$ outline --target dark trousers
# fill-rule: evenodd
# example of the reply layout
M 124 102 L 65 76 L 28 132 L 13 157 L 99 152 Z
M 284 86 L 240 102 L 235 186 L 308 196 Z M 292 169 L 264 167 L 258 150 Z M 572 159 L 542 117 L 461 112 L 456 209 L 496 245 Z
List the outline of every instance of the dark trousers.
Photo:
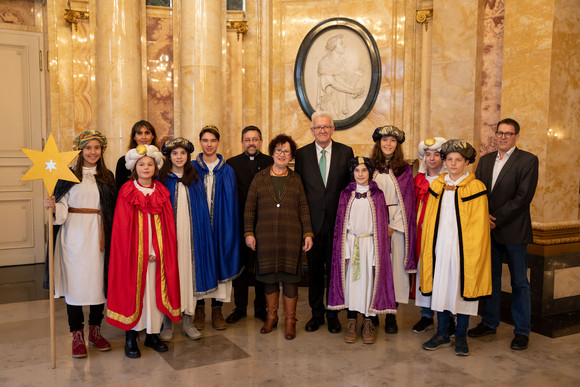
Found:
M 247 310 L 248 300 L 248 290 L 253 281 L 255 288 L 254 309 L 254 313 L 266 311 L 266 302 L 264 289 L 264 285 L 262 282 L 255 280 L 255 253 L 244 245 L 241 251 L 241 257 L 245 267 L 242 273 L 233 282 L 235 308 L 244 312 Z
M 527 275 L 527 244 L 499 244 L 492 235 L 491 240 L 492 280 L 492 297 L 481 300 L 479 304 L 479 313 L 481 314 L 483 323 L 493 329 L 497 329 L 500 322 L 501 300 L 501 282 L 503 263 L 503 258 L 505 255 L 510 273 L 510 281 L 512 290 L 511 311 L 515 329 L 514 334 L 530 335 L 531 325 L 531 306 L 530 285 Z
M 69 327 L 71 332 L 85 328 L 84 327 L 84 315 L 83 311 L 82 306 L 72 305 L 67 304 L 67 311 Z M 90 305 L 89 321 L 89 325 L 96 325 L 100 326 L 103 318 L 104 304 L 97 305 Z
M 332 318 L 337 316 L 337 311 L 326 310 L 324 302 L 328 300 L 328 288 L 330 276 L 332 257 L 333 235 L 333 229 L 325 219 L 322 230 L 314 236 L 314 241 L 312 249 L 307 252 L 309 272 L 309 304 L 312 310 L 313 317 L 323 317 L 326 311 L 327 318 Z

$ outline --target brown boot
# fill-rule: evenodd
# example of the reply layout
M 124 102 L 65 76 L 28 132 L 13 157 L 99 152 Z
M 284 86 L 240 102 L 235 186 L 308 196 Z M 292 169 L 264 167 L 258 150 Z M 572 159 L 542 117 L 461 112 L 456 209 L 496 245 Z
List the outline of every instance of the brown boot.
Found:
M 364 318 L 363 320 L 362 327 L 362 331 L 363 343 L 366 344 L 371 344 L 375 343 L 376 339 L 375 334 L 374 332 L 375 328 L 370 318 Z
M 195 309 L 195 313 L 193 322 L 196 328 L 200 331 L 204 329 L 205 325 L 205 305 L 197 305 Z
M 345 337 L 345 342 L 348 343 L 355 343 L 357 338 L 357 319 L 355 318 L 353 319 L 349 318 L 348 320 L 346 332 Z
M 222 307 L 220 306 L 213 306 L 212 309 L 212 325 L 214 329 L 219 330 L 224 330 L 227 328 L 227 324 L 223 316 L 222 311 Z
M 298 296 L 291 298 L 284 296 L 283 301 L 284 301 L 285 323 L 285 338 L 288 340 L 293 340 L 296 336 L 296 308 Z
M 266 321 L 259 332 L 263 334 L 270 333 L 275 326 L 276 328 L 278 321 L 278 317 L 277 312 L 279 304 L 279 292 L 275 292 L 271 294 L 266 294 L 267 312 L 267 317 Z

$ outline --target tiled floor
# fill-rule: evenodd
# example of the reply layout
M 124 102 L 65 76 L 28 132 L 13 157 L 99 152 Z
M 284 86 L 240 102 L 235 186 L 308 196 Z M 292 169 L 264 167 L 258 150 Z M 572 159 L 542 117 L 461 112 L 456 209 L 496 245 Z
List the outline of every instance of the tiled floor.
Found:
M 513 327 L 502 323 L 497 334 L 479 339 L 469 339 L 471 356 L 464 358 L 455 356 L 452 347 L 430 352 L 421 349 L 421 343 L 433 335 L 433 330 L 420 334 L 412 334 L 411 327 L 420 316 L 414 305 L 401 305 L 398 314 L 399 334 L 387 335 L 379 329 L 377 344 L 365 346 L 360 340 L 354 344 L 345 344 L 342 334 L 332 335 L 325 328 L 313 333 L 304 332 L 304 325 L 310 316 L 306 298 L 307 290 L 301 287 L 298 307 L 298 336 L 293 342 L 284 339 L 283 320 L 272 333 L 265 335 L 258 333 L 262 322 L 249 317 L 223 331 L 214 331 L 208 321 L 201 340 L 192 341 L 181 334 L 179 322 L 169 352 L 160 354 L 140 344 L 142 355 L 141 359 L 128 359 L 123 355 L 124 332 L 105 324 L 102 332 L 112 343 L 113 351 L 101 353 L 89 346 L 89 356 L 84 359 L 73 359 L 70 354 L 71 340 L 66 321 L 66 309 L 63 299 L 56 300 L 56 326 L 57 368 L 51 369 L 49 330 L 49 302 L 45 300 L 0 304 L 0 386 L 34 385 L 55 386 L 78 385 L 111 386 L 237 386 L 256 385 L 277 386 L 316 385 L 339 386 L 389 385 L 396 386 L 446 385 L 545 386 L 580 386 L 580 334 L 552 339 L 532 333 L 529 350 L 513 352 L 509 347 Z M 2 287 L 2 300 L 7 299 L 6 289 Z M 230 304 L 224 307 L 226 315 L 232 309 Z M 345 315 L 344 311 L 340 316 L 344 326 Z M 478 319 L 472 318 L 471 325 L 475 325 Z

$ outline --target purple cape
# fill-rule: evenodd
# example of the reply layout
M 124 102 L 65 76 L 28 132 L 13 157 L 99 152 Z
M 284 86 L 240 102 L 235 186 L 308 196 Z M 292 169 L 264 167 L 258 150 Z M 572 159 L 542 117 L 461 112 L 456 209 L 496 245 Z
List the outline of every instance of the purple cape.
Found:
M 371 205 L 373 216 L 373 237 L 375 249 L 375 273 L 373 294 L 369 310 L 378 314 L 396 313 L 396 306 L 390 255 L 390 242 L 388 236 L 388 212 L 383 192 L 378 187 L 375 181 L 371 181 L 369 187 Z M 345 276 L 346 270 L 343 255 L 346 248 L 346 237 L 349 220 L 345 218 L 351 207 L 357 183 L 352 182 L 340 194 L 333 241 L 333 251 L 328 301 L 328 308 L 338 310 L 347 308 L 345 301 L 346 280 Z
M 396 177 L 403 201 L 406 219 L 405 246 L 406 255 L 405 258 L 405 270 L 409 273 L 415 273 L 417 268 L 416 263 L 417 259 L 416 254 L 416 246 L 417 228 L 415 202 L 415 187 L 413 177 L 412 167 L 408 164 L 404 172 L 400 175 Z

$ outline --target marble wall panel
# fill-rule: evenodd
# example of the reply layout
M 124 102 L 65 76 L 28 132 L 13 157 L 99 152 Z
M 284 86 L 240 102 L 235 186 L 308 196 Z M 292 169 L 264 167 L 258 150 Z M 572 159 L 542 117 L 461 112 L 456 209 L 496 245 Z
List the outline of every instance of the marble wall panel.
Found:
M 0 28 L 15 29 L 39 30 L 41 26 L 37 26 L 37 23 L 35 15 L 35 1 L 31 0 L 3 0 L 0 4 Z
M 76 28 L 72 28 L 72 35 L 71 39 L 72 45 L 72 55 L 73 59 L 72 66 L 72 71 L 74 95 L 74 133 L 77 134 L 86 130 L 95 129 L 95 122 L 92 117 L 91 98 L 91 90 L 92 82 L 91 80 L 94 76 L 94 70 L 92 66 L 91 50 L 89 41 L 90 35 L 90 27 L 88 19 L 77 22 Z
M 338 141 L 354 146 L 356 153 L 369 154 L 372 144 L 371 133 L 378 126 L 388 124 L 403 125 L 403 94 L 405 26 L 406 14 L 414 10 L 406 7 L 407 1 L 284 1 L 274 1 L 272 8 L 272 40 L 271 44 L 272 72 L 270 76 L 272 101 L 269 133 L 276 133 L 281 130 L 291 134 L 301 146 L 313 140 L 309 130 L 310 122 L 299 106 L 296 96 L 293 79 L 294 65 L 299 47 L 307 33 L 319 22 L 332 17 L 347 17 L 358 21 L 368 29 L 375 39 L 380 52 L 382 67 L 382 79 L 378 98 L 369 116 L 353 128 L 335 133 L 334 138 Z
M 573 268 L 559 269 L 554 270 L 554 299 L 576 296 L 580 295 L 580 267 L 571 267 Z
M 486 0 L 484 9 L 483 32 L 482 70 L 481 105 L 481 118 L 479 154 L 481 156 L 496 150 L 495 125 L 501 118 L 501 80 L 502 70 L 505 0 Z
M 478 20 L 483 14 L 478 1 L 460 2 L 444 0 L 434 2 L 433 17 L 431 100 L 431 133 L 448 138 L 461 138 L 474 143 L 476 131 L 474 127 L 476 116 L 481 108 L 477 103 L 481 89 L 481 85 L 477 83 L 478 76 L 477 71 L 480 52 L 477 47 L 481 42 L 478 27 Z
M 173 24 L 171 13 L 167 12 L 164 16 L 158 13 L 154 16 L 147 16 L 146 38 L 147 42 L 147 105 L 148 119 L 156 129 L 158 137 L 161 141 L 159 145 L 166 140 L 174 136 L 174 69 L 173 64 L 174 60 L 173 45 Z
M 547 222 L 578 219 L 578 177 L 580 173 L 578 151 L 578 132 L 579 94 L 578 60 L 572 59 L 580 55 L 577 44 L 579 12 L 576 1 L 539 1 L 536 7 L 528 7 L 520 2 L 506 2 L 504 42 L 504 57 L 502 87 L 502 117 L 510 116 L 519 121 L 522 129 L 518 146 L 537 155 L 540 160 L 540 179 L 532 207 L 532 222 Z

